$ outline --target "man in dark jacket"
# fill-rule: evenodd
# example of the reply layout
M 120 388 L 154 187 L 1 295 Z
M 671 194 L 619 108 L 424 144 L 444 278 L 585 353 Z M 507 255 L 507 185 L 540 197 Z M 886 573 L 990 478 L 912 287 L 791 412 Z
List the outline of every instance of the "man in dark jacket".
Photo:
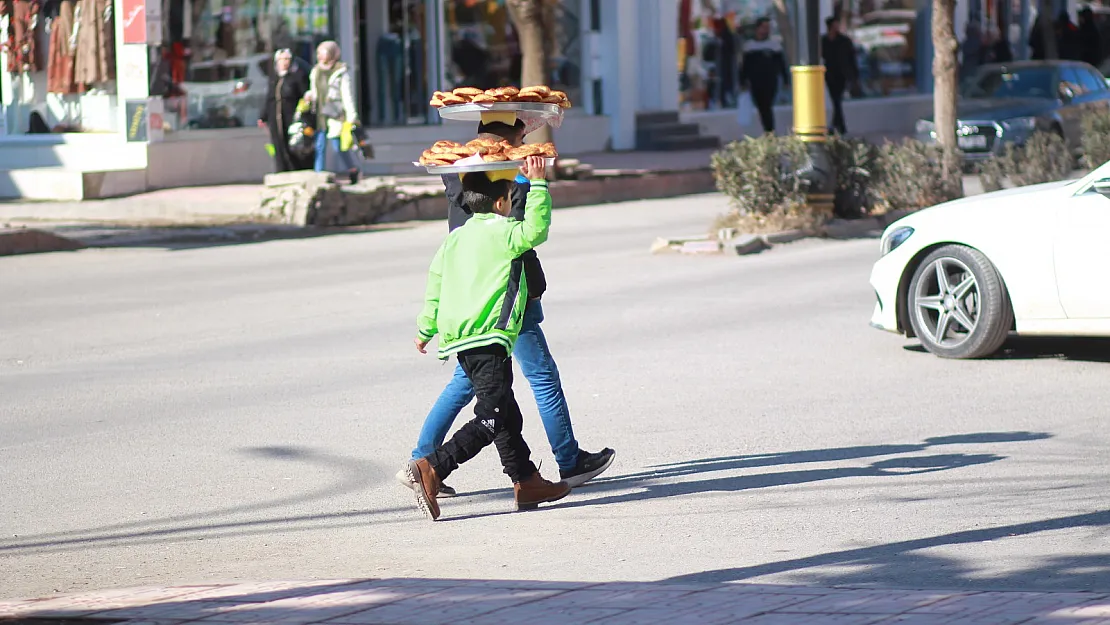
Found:
M 825 80 L 833 105 L 833 113 L 832 128 L 841 135 L 846 134 L 846 126 L 843 113 L 842 104 L 844 93 L 847 87 L 858 82 L 858 70 L 854 42 L 841 31 L 841 23 L 835 16 L 826 20 L 827 33 L 821 40 L 822 59 L 826 69 Z
M 741 88 L 750 88 L 752 100 L 759 112 L 763 128 L 766 133 L 775 133 L 773 106 L 777 94 L 780 76 L 784 82 L 789 82 L 787 67 L 781 44 L 770 39 L 771 26 L 768 17 L 757 19 L 755 39 L 745 44 L 740 77 Z
M 613 461 L 616 452 L 608 448 L 596 453 L 581 450 L 574 436 L 569 411 L 555 362 L 550 352 L 540 324 L 544 319 L 540 299 L 547 287 L 544 273 L 534 249 L 521 256 L 529 297 L 525 310 L 520 333 L 512 354 L 532 388 L 547 436 L 560 471 L 561 480 L 575 488 L 605 471 Z M 413 453 L 413 460 L 425 457 L 441 445 L 455 418 L 475 397 L 475 390 L 461 367 L 456 367 L 456 372 L 426 418 Z M 464 190 L 460 177 L 453 174 L 443 176 L 449 208 L 448 222 L 450 231 L 460 227 L 471 217 L 462 200 Z M 523 143 L 525 124 L 518 119 L 515 126 L 499 122 L 479 124 L 478 137 L 507 141 L 517 147 Z M 510 218 L 523 220 L 526 199 L 530 186 L 528 180 L 519 174 L 512 185 Z M 404 486 L 413 487 L 403 469 L 396 477 Z M 441 484 L 438 496 L 451 496 L 456 493 L 453 489 Z
M 1098 68 L 1102 60 L 1102 53 L 1101 38 L 1092 9 L 1088 6 L 1083 8 L 1079 13 L 1079 26 L 1078 31 L 1081 60 Z

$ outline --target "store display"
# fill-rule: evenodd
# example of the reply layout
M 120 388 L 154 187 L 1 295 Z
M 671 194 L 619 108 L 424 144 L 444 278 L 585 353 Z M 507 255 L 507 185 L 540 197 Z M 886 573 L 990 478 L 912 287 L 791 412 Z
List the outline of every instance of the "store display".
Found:
M 42 6 L 40 0 L 0 0 L 0 17 L 7 17 L 8 23 L 7 39 L 5 45 L 8 52 L 7 71 L 13 74 L 20 74 L 40 71 L 42 67 L 42 54 L 37 41 L 42 22 L 40 18 Z
M 49 21 L 50 38 L 48 66 L 48 79 L 47 92 L 62 95 L 78 93 L 78 86 L 75 80 L 75 59 L 77 48 L 76 11 L 77 0 L 61 0 L 57 5 L 58 14 Z
M 115 79 L 115 25 L 112 0 L 79 0 L 76 13 L 76 19 L 78 32 L 75 62 L 75 83 L 84 88 L 93 88 L 98 85 Z

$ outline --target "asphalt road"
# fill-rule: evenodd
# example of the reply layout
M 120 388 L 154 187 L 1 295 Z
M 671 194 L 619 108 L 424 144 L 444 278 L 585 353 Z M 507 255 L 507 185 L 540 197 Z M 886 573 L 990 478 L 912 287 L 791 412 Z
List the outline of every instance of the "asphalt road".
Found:
M 752 581 L 927 588 L 1110 588 L 1108 374 L 1104 345 L 1021 341 L 1002 358 L 976 362 L 945 362 L 913 349 L 914 343 L 867 327 L 874 299 L 867 280 L 877 241 L 799 242 L 751 258 L 650 256 L 647 248 L 655 235 L 700 232 L 724 203 L 716 195 L 557 211 L 551 241 L 541 249 L 551 288 L 545 299 L 546 331 L 561 368 L 578 437 L 585 448 L 615 447 L 618 460 L 604 479 L 546 510 L 510 514 L 511 492 L 491 448 L 448 480 L 470 496 L 443 502 L 443 522 L 426 522 L 391 476 L 408 455 L 423 417 L 451 371 L 410 344 L 428 263 L 446 228 L 440 223 L 384 232 L 195 249 L 107 249 L 0 259 L 0 598 L 133 585 L 250 579 L 386 576 L 520 579 Z M 517 382 L 529 440 L 548 478 L 557 475 L 526 384 Z

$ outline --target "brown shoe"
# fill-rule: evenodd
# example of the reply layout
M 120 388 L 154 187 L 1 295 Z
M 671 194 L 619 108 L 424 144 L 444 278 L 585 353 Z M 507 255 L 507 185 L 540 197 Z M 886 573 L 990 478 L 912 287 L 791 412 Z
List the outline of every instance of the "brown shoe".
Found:
M 544 479 L 537 471 L 527 479 L 514 485 L 514 494 L 518 510 L 529 510 L 537 508 L 539 504 L 557 501 L 568 495 L 571 491 L 571 487 L 564 482 L 553 483 Z
M 439 479 L 429 462 L 425 458 L 408 462 L 406 469 L 408 476 L 414 486 L 412 490 L 415 496 L 418 507 L 424 515 L 429 517 L 434 521 L 438 519 L 440 514 L 437 498 L 439 483 Z

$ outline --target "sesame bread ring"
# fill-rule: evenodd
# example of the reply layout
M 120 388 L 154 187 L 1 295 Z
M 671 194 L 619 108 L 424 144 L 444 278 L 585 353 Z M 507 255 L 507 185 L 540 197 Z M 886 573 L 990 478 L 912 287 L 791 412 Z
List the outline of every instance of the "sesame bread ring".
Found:
M 471 98 L 474 96 L 484 94 L 484 90 L 479 89 L 471 87 L 461 87 L 453 90 L 452 93 L 457 96 Z
M 529 93 L 534 93 L 542 97 L 546 97 L 551 95 L 551 89 L 544 85 L 539 85 L 533 86 L 526 87 L 520 90 L 520 94 Z
M 500 101 L 497 97 L 483 93 L 475 96 L 471 100 L 472 103 L 483 104 L 490 104 L 495 103 Z
M 504 153 L 491 153 L 483 155 L 483 160 L 486 162 L 505 162 L 511 159 Z
M 461 97 L 454 94 L 446 94 L 440 98 L 445 106 L 451 106 L 456 105 L 465 104 L 469 101 L 465 98 Z
M 522 92 L 512 99 L 517 102 L 530 102 L 539 103 L 543 101 L 543 96 L 533 92 Z

